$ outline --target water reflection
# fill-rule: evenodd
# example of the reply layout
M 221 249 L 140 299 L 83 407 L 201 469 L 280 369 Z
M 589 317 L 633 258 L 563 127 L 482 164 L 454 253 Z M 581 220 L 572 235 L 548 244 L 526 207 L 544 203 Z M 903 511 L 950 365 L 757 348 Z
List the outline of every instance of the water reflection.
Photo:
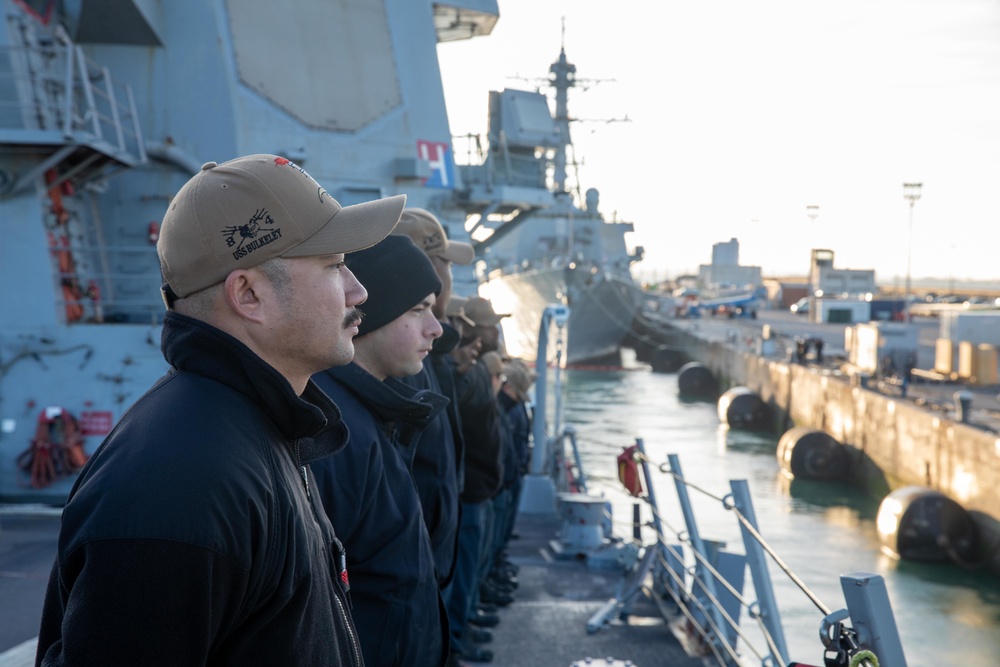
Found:
M 956 565 L 933 563 L 923 563 L 893 559 L 893 567 L 900 576 L 917 578 L 929 584 L 948 587 L 959 587 L 972 590 L 981 601 L 992 606 L 987 614 L 977 614 L 977 616 L 990 619 L 990 625 L 996 624 L 1000 619 L 1000 581 L 993 577 L 985 576 L 983 570 L 970 570 Z
M 719 440 L 724 449 L 736 452 L 775 456 L 778 439 L 772 433 L 764 431 L 750 431 L 731 428 L 721 423 L 717 431 Z
M 776 486 L 780 493 L 793 499 L 791 506 L 792 511 L 813 512 L 823 514 L 827 508 L 844 508 L 853 511 L 857 517 L 871 521 L 875 519 L 880 502 L 866 496 L 856 488 L 847 484 L 794 478 L 783 472 L 776 474 Z
M 996 667 L 1000 662 L 1000 578 L 948 564 L 924 564 L 896 561 L 881 552 L 874 523 L 881 497 L 876 488 L 888 485 L 873 466 L 858 466 L 856 476 L 868 482 L 868 490 L 846 484 L 792 479 L 782 474 L 776 457 L 777 435 L 742 431 L 721 425 L 713 402 L 679 400 L 675 375 L 634 372 L 618 373 L 571 371 L 564 375 L 567 393 L 563 423 L 576 426 L 581 454 L 592 492 L 604 493 L 614 506 L 615 531 L 629 535 L 633 502 L 617 479 L 616 456 L 641 436 L 652 461 L 664 462 L 668 453 L 679 453 L 686 478 L 717 495 L 729 493 L 729 479 L 748 479 L 761 533 L 808 586 L 833 610 L 845 606 L 838 576 L 850 572 L 871 572 L 884 576 L 909 667 Z M 822 665 L 822 649 L 817 636 L 821 615 L 791 582 L 771 570 L 792 658 Z M 728 542 L 733 551 L 743 551 L 737 522 L 716 500 L 692 492 L 692 502 L 703 536 Z M 672 480 L 656 472 L 656 493 L 668 532 L 684 529 Z M 642 504 L 643 521 L 650 520 L 649 506 Z M 644 538 L 653 539 L 647 528 Z

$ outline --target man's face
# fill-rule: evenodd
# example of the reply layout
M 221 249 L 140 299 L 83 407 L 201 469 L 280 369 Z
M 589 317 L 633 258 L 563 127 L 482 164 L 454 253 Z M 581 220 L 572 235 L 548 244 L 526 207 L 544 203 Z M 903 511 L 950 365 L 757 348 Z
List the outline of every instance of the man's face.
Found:
M 310 374 L 335 366 L 349 364 L 354 355 L 353 337 L 357 334 L 360 321 L 356 308 L 366 300 L 368 293 L 345 264 L 343 254 L 314 257 L 290 258 L 285 260 L 288 271 L 288 288 L 281 298 L 282 320 L 274 324 L 275 332 L 274 340 L 282 355 L 303 372 Z
M 435 296 L 432 292 L 418 304 L 392 321 L 355 341 L 358 351 L 357 362 L 366 370 L 379 379 L 410 376 L 421 372 L 423 359 L 431 352 L 433 341 L 442 334 L 442 327 L 433 311 Z

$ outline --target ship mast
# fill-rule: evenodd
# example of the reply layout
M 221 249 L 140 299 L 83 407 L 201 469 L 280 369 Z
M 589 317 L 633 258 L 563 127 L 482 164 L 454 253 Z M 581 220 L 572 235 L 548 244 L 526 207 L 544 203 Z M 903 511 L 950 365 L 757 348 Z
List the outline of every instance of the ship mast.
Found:
M 554 160 L 553 181 L 554 191 L 558 193 L 569 192 L 566 186 L 567 150 L 571 143 L 569 126 L 570 122 L 568 114 L 568 90 L 576 84 L 576 67 L 567 60 L 564 46 L 562 44 L 558 60 L 550 66 L 550 82 L 556 92 L 556 101 L 555 120 L 559 136 L 559 145 L 556 151 Z

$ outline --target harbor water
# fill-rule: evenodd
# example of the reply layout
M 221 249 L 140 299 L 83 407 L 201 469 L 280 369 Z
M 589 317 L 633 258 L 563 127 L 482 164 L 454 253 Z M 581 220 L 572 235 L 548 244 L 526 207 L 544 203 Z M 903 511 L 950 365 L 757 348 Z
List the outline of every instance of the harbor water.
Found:
M 748 480 L 761 534 L 820 601 L 832 611 L 846 607 L 838 578 L 842 574 L 867 571 L 884 577 L 909 667 L 996 667 L 1000 662 L 1000 581 L 994 575 L 949 564 L 920 564 L 897 561 L 881 552 L 874 523 L 879 502 L 846 485 L 788 480 L 780 471 L 775 454 L 778 435 L 737 432 L 720 423 L 714 402 L 686 402 L 678 396 L 677 376 L 640 370 L 618 371 L 567 370 L 560 375 L 565 391 L 563 423 L 574 425 L 589 492 L 601 492 L 612 502 L 616 535 L 631 536 L 632 500 L 617 479 L 616 456 L 638 437 L 643 439 L 648 457 L 657 464 L 666 463 L 668 454 L 678 454 L 685 479 L 708 493 L 689 490 L 701 538 L 726 542 L 730 551 L 744 553 L 738 521 L 716 498 L 729 494 L 729 479 Z M 769 564 L 791 660 L 822 666 L 823 648 L 818 635 L 823 613 L 774 563 Z M 654 488 L 667 533 L 683 530 L 684 524 L 672 476 L 654 471 Z M 643 521 L 651 521 L 649 506 L 642 504 Z M 763 640 L 756 634 L 749 636 L 763 649 Z M 652 542 L 652 531 L 644 531 L 644 542 Z M 748 624 L 746 610 L 740 618 L 745 628 Z M 745 593 L 752 588 L 748 574 Z

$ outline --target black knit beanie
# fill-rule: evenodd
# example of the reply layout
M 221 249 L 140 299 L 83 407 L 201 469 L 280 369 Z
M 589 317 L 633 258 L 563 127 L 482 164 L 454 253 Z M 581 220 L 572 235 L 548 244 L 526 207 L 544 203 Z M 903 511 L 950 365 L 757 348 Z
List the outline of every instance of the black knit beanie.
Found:
M 368 299 L 359 307 L 364 314 L 358 336 L 363 336 L 389 323 L 419 303 L 431 293 L 438 295 L 442 288 L 442 284 L 426 254 L 416 246 L 408 236 L 390 235 L 374 246 L 346 255 L 345 262 L 368 292 Z

